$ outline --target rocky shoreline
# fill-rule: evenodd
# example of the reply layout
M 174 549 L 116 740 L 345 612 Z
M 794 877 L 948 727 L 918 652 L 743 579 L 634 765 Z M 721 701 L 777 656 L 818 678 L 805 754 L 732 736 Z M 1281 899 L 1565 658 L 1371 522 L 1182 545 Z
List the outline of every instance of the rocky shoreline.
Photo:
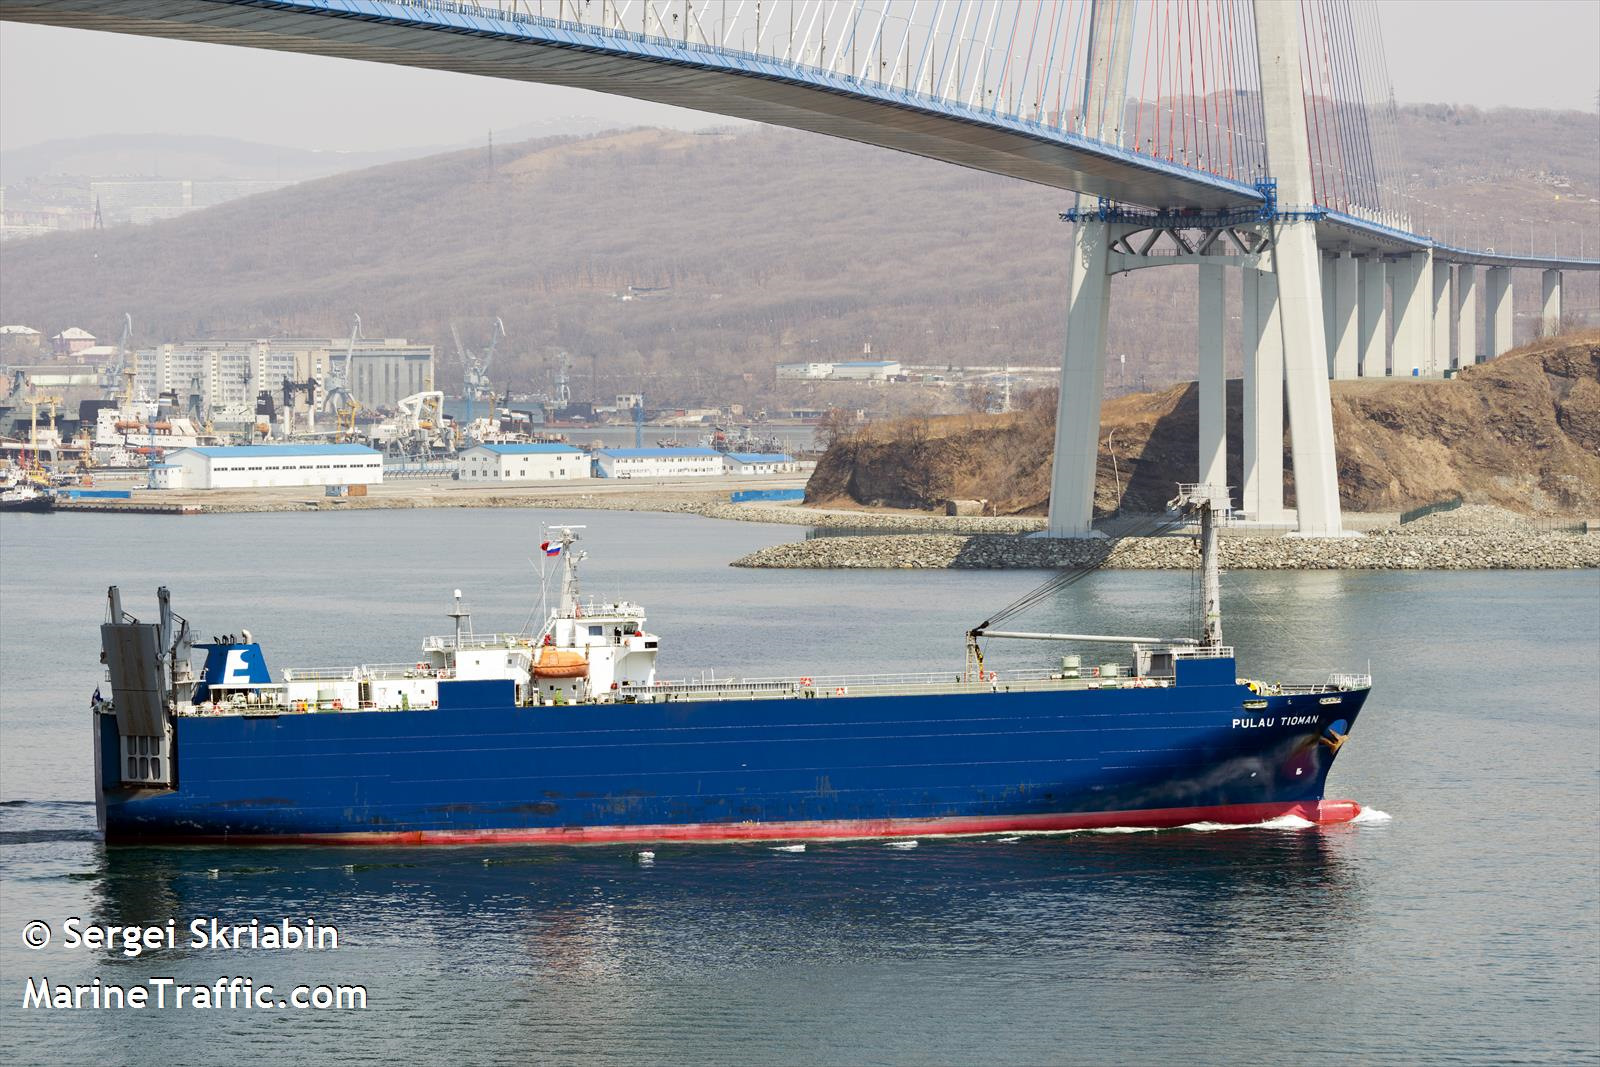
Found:
M 821 538 L 769 547 L 734 561 L 733 566 L 755 568 L 874 569 L 1060 569 L 1096 565 L 1111 569 L 1190 569 L 1199 562 L 1193 538 L 1175 537 L 1111 539 L 1102 541 L 1066 540 L 1009 536 L 924 534 Z M 1402 534 L 1378 534 L 1355 538 L 1291 538 L 1231 537 L 1220 540 L 1222 567 L 1232 570 L 1451 570 L 1600 568 L 1600 536 L 1565 535 L 1424 537 Z
M 1219 539 L 1222 567 L 1233 570 L 1453 570 L 1600 568 L 1600 535 L 1551 531 L 1500 508 L 1468 506 L 1452 512 L 1435 514 L 1407 525 L 1390 527 L 1357 537 L 1331 538 L 1231 535 Z M 1181 536 L 1081 539 L 1057 539 L 1011 535 L 926 533 L 828 537 L 769 547 L 734 561 L 734 566 L 757 568 L 875 569 L 1061 569 L 1098 565 L 1110 569 L 1190 569 L 1199 562 L 1194 538 Z

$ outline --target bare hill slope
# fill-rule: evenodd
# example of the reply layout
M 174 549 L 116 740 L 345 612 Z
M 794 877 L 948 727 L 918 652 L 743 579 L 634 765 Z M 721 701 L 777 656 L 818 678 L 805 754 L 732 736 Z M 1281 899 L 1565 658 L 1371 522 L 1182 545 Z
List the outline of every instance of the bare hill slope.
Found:
M 1339 453 L 1341 497 L 1346 509 L 1365 512 L 1400 511 L 1454 497 L 1528 513 L 1600 513 L 1600 331 L 1591 331 L 1525 346 L 1449 381 L 1378 380 L 1334 383 L 1334 420 Z M 936 508 L 949 498 L 988 499 L 998 514 L 1044 513 L 1048 500 L 1049 463 L 1054 431 L 1054 395 L 1044 394 L 1026 410 L 1005 415 L 912 418 L 876 425 L 833 442 L 807 487 L 808 502 Z M 1115 397 L 1104 408 L 1096 492 L 1097 510 L 1159 511 L 1176 482 L 1197 467 L 1197 391 L 1191 383 L 1159 392 Z M 1240 389 L 1229 382 L 1229 482 L 1240 484 Z M 1292 502 L 1292 471 L 1285 484 Z

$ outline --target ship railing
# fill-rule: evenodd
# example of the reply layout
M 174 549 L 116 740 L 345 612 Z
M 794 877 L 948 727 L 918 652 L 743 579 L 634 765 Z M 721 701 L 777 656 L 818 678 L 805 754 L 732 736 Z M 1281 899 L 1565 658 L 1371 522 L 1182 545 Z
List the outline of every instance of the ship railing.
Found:
M 699 699 L 798 698 L 824 698 L 910 694 L 922 692 L 1011 691 L 1171 684 L 1167 681 L 1137 678 L 1126 675 L 1097 677 L 1091 668 L 1080 673 L 1057 669 L 1039 668 L 965 674 L 955 671 L 870 675 L 721 679 L 709 678 L 661 682 L 649 687 L 624 688 L 621 695 L 654 699 L 694 696 Z
M 1330 673 L 1327 684 L 1330 689 L 1341 690 L 1370 689 L 1374 682 L 1370 673 L 1337 673 Z
M 1234 646 L 1224 646 L 1208 647 L 1179 645 L 1181 646 L 1171 646 L 1170 650 L 1175 658 L 1235 658 Z
M 363 664 L 355 667 L 321 668 L 291 668 L 283 671 L 283 681 L 288 682 L 321 681 L 362 681 L 424 678 L 449 680 L 456 674 L 453 670 L 424 663 Z
M 1348 674 L 1332 674 L 1325 683 L 1273 683 L 1270 687 L 1270 695 L 1333 694 L 1371 687 L 1371 679 L 1370 675 Z
M 452 635 L 429 636 L 424 641 L 423 647 L 425 651 L 443 651 L 457 648 L 474 650 L 495 649 L 509 649 L 528 646 L 532 641 L 526 634 L 496 633 L 483 635 L 463 635 L 458 645 L 456 638 Z
M 284 682 L 305 681 L 344 681 L 357 680 L 359 668 L 345 667 L 335 668 L 293 668 L 284 670 L 282 676 Z

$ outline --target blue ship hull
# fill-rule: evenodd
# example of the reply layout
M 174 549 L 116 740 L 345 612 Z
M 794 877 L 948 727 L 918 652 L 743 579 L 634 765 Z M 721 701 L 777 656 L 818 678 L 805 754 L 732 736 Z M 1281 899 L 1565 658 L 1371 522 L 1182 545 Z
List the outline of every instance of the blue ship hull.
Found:
M 854 697 L 516 707 L 509 681 L 442 683 L 435 710 L 184 717 L 175 720 L 173 789 L 131 788 L 119 784 L 116 717 L 97 715 L 98 801 L 102 829 L 108 841 L 399 843 L 552 842 L 776 839 L 1071 829 L 1115 825 L 1177 825 L 1195 821 L 1252 822 L 1288 813 L 1323 822 L 1352 818 L 1357 805 L 1323 800 L 1327 774 L 1367 695 L 1367 689 L 1263 696 L 1236 682 L 1231 658 L 1178 663 L 1177 684 L 1166 687 Z

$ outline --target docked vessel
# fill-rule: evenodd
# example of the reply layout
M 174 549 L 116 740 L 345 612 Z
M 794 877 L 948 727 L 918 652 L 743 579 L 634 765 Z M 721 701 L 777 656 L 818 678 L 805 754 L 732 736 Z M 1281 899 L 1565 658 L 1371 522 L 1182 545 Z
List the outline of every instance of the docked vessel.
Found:
M 55 503 L 55 496 L 49 489 L 28 477 L 16 477 L 0 482 L 0 512 L 47 512 L 53 510 Z
M 963 669 L 934 675 L 668 680 L 657 676 L 658 638 L 638 604 L 582 597 L 577 527 L 563 527 L 543 548 L 560 568 L 560 593 L 536 631 L 475 634 L 457 592 L 451 633 L 426 639 L 415 662 L 273 673 L 249 632 L 198 642 L 161 589 L 159 621 L 145 623 L 125 613 L 115 586 L 101 640 L 112 694 L 94 701 L 97 806 L 107 841 L 375 844 L 799 839 L 1176 826 L 1201 821 L 1252 823 L 1290 814 L 1321 823 L 1352 819 L 1359 805 L 1323 799 L 1326 777 L 1371 688 L 1366 675 L 1336 675 L 1310 684 L 1267 684 L 1239 678 L 1232 649 L 1221 642 L 1213 503 L 1221 491 L 1187 486 L 1176 503 L 1199 520 L 1204 565 L 1205 633 L 1186 639 L 1031 633 L 999 629 L 998 616 L 969 632 Z M 984 646 L 992 639 L 1123 645 L 1127 655 L 1092 667 L 1070 654 L 1036 670 L 994 671 L 984 666 Z M 205 651 L 198 674 L 190 663 L 194 649 Z

